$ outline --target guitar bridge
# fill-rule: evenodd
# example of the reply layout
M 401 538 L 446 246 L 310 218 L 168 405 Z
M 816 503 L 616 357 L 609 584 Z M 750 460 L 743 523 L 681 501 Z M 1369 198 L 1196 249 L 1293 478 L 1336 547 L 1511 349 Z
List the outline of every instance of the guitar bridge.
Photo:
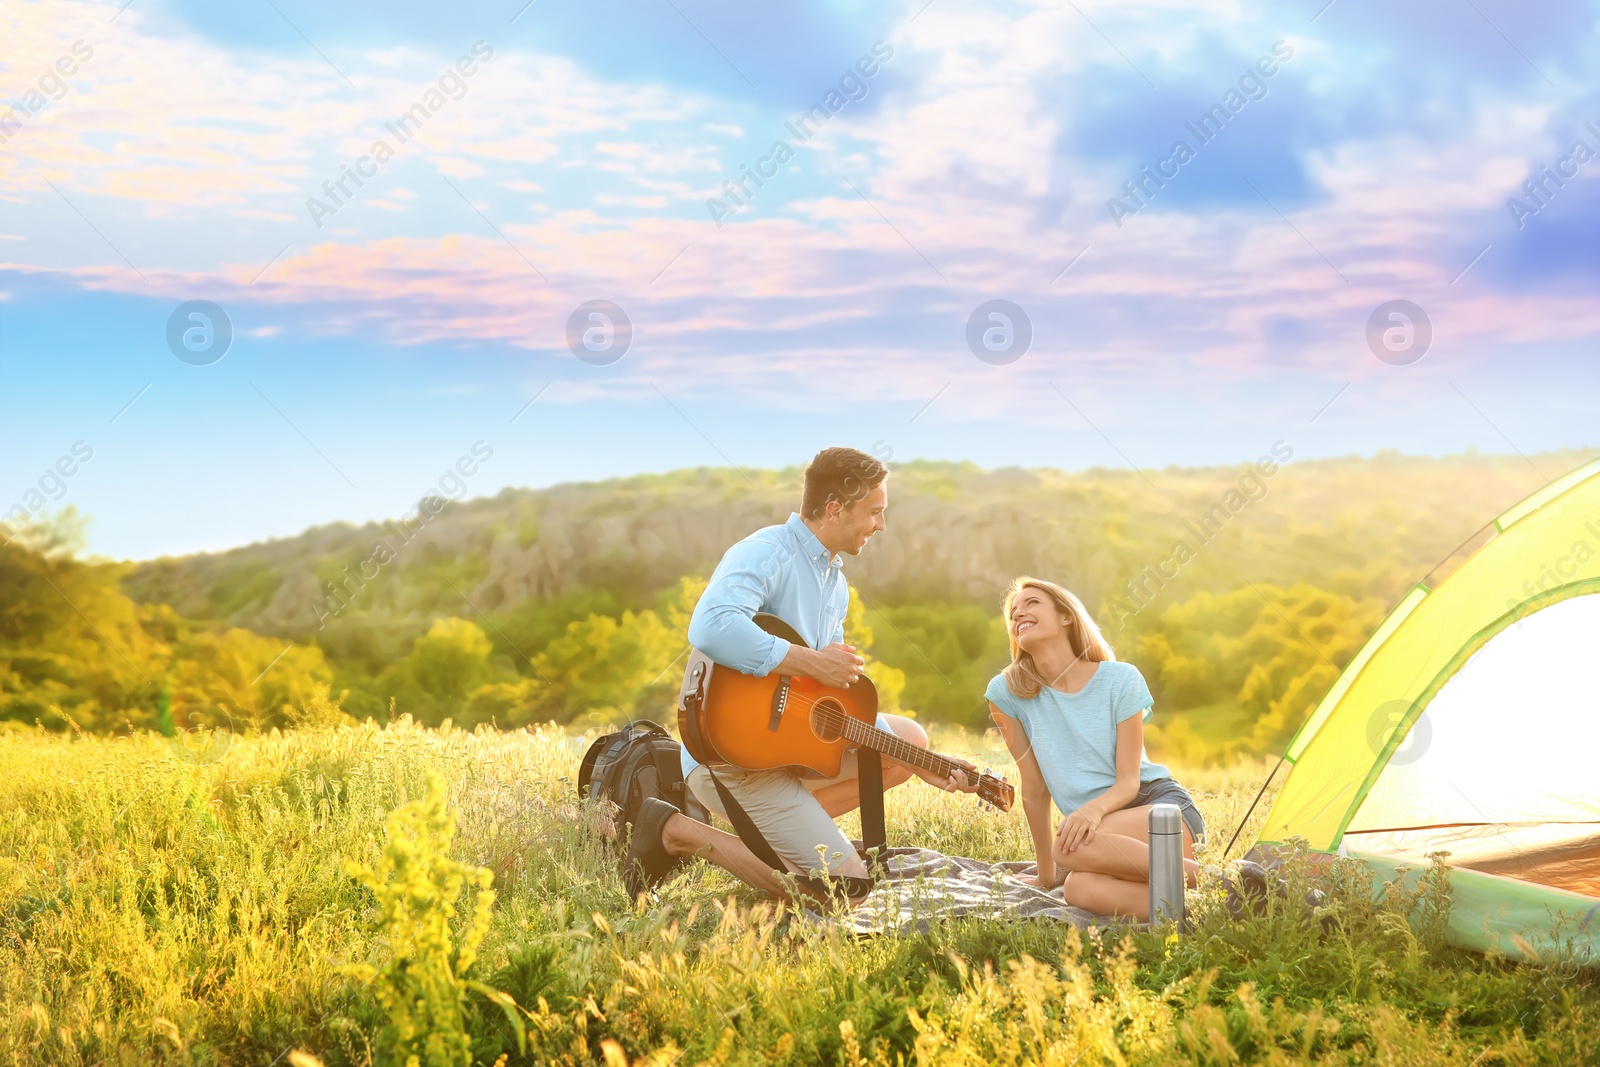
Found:
M 778 729 L 787 704 L 792 680 L 791 676 L 780 676 L 779 683 L 773 693 L 771 709 L 768 724 L 768 730 L 775 733 Z

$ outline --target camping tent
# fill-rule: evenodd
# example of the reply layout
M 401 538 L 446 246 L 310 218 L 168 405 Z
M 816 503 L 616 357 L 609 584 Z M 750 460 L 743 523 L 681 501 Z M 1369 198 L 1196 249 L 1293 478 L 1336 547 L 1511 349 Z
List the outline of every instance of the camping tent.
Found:
M 1314 851 L 1359 857 L 1386 879 L 1403 866 L 1415 880 L 1431 852 L 1448 849 L 1453 903 L 1448 935 L 1454 943 L 1524 958 L 1570 944 L 1578 960 L 1600 965 L 1600 464 L 1599 459 L 1544 487 L 1488 524 L 1403 598 L 1352 660 L 1288 746 L 1290 772 L 1264 821 L 1260 842 L 1271 845 L 1302 837 Z

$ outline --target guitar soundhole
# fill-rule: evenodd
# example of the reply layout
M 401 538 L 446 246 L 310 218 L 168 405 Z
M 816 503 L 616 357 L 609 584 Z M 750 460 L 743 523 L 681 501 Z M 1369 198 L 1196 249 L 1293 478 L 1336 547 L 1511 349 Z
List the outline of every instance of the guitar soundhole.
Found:
M 824 698 L 816 701 L 811 707 L 809 719 L 811 730 L 818 739 L 825 742 L 833 742 L 839 740 L 843 735 L 846 713 L 843 707 L 835 700 Z

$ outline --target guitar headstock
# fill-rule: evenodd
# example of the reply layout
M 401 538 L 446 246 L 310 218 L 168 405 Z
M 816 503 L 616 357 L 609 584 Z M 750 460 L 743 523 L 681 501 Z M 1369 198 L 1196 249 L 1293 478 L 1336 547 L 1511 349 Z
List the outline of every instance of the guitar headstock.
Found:
M 1010 811 L 1014 803 L 1015 790 L 1013 785 L 1004 778 L 988 773 L 984 773 L 979 776 L 976 794 L 979 800 L 989 804 L 1001 811 Z

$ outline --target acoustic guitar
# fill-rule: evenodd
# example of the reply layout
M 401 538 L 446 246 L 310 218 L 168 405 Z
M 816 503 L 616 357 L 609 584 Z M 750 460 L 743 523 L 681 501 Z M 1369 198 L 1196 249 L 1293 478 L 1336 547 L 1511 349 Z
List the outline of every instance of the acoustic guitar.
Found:
M 692 647 L 678 701 L 680 735 L 692 758 L 713 766 L 724 764 L 747 770 L 787 768 L 834 778 L 838 773 L 848 744 L 868 747 L 891 759 L 947 777 L 956 771 L 977 782 L 977 798 L 1004 811 L 1012 809 L 1015 788 L 1002 777 L 974 772 L 951 759 L 929 751 L 875 726 L 878 698 L 874 684 L 863 674 L 848 688 L 830 687 L 808 677 L 771 673 L 759 678 L 716 663 L 699 650 Z M 752 619 L 761 629 L 803 647 L 810 647 L 792 627 L 770 613 L 756 613 Z

